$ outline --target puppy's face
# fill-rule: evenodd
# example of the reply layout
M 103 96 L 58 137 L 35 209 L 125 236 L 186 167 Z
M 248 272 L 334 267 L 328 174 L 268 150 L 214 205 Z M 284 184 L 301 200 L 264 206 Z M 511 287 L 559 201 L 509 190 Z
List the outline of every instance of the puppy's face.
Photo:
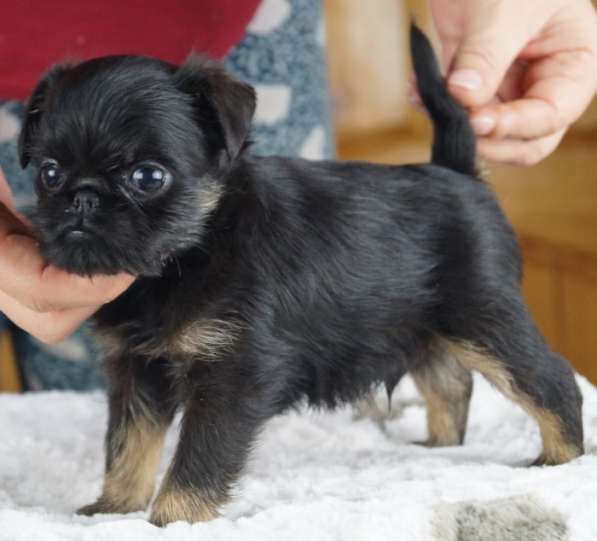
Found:
M 200 241 L 203 223 L 216 205 L 222 189 L 221 177 L 241 150 L 248 132 L 255 105 L 253 89 L 231 78 L 216 63 L 196 58 L 179 67 L 144 57 L 107 57 L 86 62 L 77 66 L 56 68 L 40 82 L 30 101 L 20 140 L 20 158 L 24 167 L 30 162 L 36 169 L 37 210 L 31 218 L 39 234 L 43 254 L 50 263 L 78 274 L 112 274 L 124 271 L 137 275 L 158 275 L 166 260 Z

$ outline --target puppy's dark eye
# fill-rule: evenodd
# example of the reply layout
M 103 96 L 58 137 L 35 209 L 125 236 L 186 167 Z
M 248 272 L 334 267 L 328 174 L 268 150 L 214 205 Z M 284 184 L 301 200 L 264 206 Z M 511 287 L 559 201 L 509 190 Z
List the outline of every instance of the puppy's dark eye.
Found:
M 51 190 L 55 189 L 59 186 L 60 182 L 60 170 L 57 164 L 53 163 L 49 163 L 42 166 L 40 170 L 40 179 L 43 184 L 47 189 Z
M 135 188 L 143 192 L 150 193 L 156 192 L 158 190 L 165 184 L 168 178 L 168 173 L 163 168 L 149 164 L 145 164 L 135 168 L 132 173 L 130 179 Z

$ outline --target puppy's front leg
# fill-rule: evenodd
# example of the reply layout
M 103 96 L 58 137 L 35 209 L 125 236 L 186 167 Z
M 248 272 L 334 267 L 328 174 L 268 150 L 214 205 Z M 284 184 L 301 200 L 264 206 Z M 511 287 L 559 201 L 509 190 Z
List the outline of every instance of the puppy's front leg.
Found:
M 114 361 L 108 371 L 110 383 L 109 404 L 109 421 L 106 439 L 106 467 L 102 494 L 97 501 L 78 510 L 78 514 L 91 515 L 99 513 L 126 513 L 145 509 L 153 496 L 155 482 L 154 478 L 158 467 L 165 433 L 174 413 L 175 405 L 168 394 L 169 390 L 167 365 L 159 360 L 148 361 L 136 358 L 129 360 L 119 359 Z
M 181 425 L 180 438 L 175 455 L 155 501 L 151 515 L 151 522 L 160 526 L 179 520 L 190 522 L 207 521 L 217 516 L 219 508 L 228 498 L 230 488 L 240 475 L 260 423 L 259 407 L 252 400 L 250 404 L 238 386 L 229 382 L 224 383 L 206 374 L 203 385 L 196 389 L 187 403 Z

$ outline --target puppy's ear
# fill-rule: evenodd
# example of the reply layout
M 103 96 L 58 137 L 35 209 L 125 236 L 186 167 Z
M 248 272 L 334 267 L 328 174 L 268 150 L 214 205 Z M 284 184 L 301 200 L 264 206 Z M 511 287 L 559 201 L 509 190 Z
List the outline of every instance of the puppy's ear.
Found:
M 48 93 L 57 78 L 66 68 L 63 66 L 56 66 L 51 70 L 39 81 L 30 98 L 27 105 L 20 134 L 18 141 L 18 153 L 21 167 L 24 168 L 29 164 L 31 157 L 31 151 L 32 143 L 37 133 L 40 121 L 45 108 L 46 101 Z
M 212 145 L 218 150 L 224 150 L 228 160 L 232 161 L 240 152 L 248 136 L 256 104 L 256 95 L 253 87 L 236 79 L 227 73 L 221 64 L 205 57 L 193 55 L 175 72 L 176 85 L 184 92 L 192 96 L 195 109 L 196 120 L 204 131 Z

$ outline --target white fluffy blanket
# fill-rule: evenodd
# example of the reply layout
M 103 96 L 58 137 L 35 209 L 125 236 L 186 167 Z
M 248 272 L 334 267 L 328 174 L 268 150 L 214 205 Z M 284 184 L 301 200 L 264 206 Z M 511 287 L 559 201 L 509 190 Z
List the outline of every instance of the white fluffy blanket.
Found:
M 305 541 L 352 540 L 508 541 L 597 540 L 597 416 L 597 389 L 579 377 L 585 400 L 584 414 L 587 455 L 567 465 L 548 468 L 525 468 L 539 454 L 540 442 L 536 425 L 522 412 L 477 377 L 465 446 L 458 448 L 425 449 L 408 443 L 425 437 L 425 413 L 410 381 L 401 383 L 393 406 L 400 414 L 386 421 L 385 429 L 369 418 L 355 420 L 349 408 L 334 413 L 292 412 L 269 422 L 233 500 L 223 511 L 223 517 L 205 524 L 174 523 L 161 530 L 146 522 L 146 513 L 77 517 L 72 510 L 95 499 L 101 487 L 106 410 L 103 395 L 56 392 L 18 396 L 0 395 L 0 540 L 122 541 L 137 540 Z M 175 427 L 169 435 L 161 472 L 172 453 L 176 437 Z

